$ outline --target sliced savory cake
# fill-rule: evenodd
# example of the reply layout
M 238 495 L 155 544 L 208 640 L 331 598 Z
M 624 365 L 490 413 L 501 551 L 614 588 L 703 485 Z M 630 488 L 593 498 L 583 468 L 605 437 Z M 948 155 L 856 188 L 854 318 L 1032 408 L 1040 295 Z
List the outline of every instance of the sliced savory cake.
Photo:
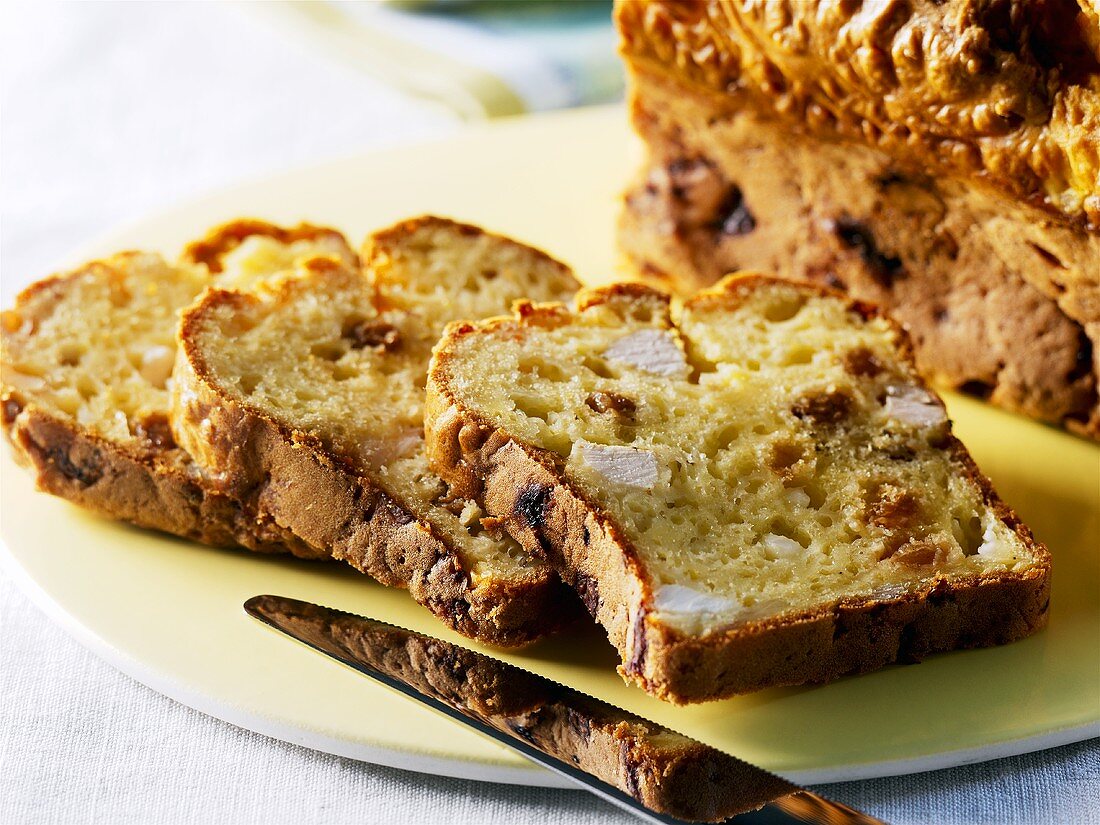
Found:
M 451 325 L 435 351 L 428 382 L 427 433 L 434 467 L 462 495 L 479 501 L 528 551 L 551 562 L 605 627 L 622 657 L 622 673 L 659 697 L 677 702 L 701 701 L 773 685 L 818 682 L 943 650 L 1007 642 L 1029 634 L 1045 622 L 1049 588 L 1049 555 L 997 496 L 952 432 L 942 403 L 916 374 L 907 337 L 899 327 L 864 304 L 813 287 L 755 275 L 731 277 L 688 300 L 673 324 L 666 295 L 639 285 L 618 285 L 581 293 L 573 311 L 559 305 L 521 304 L 512 318 Z

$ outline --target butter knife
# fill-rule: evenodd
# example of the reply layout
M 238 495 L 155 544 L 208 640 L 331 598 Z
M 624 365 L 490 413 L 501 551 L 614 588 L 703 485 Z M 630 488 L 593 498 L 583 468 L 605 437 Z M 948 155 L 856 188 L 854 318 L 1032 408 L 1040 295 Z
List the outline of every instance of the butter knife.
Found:
M 379 621 L 285 597 L 259 594 L 243 605 L 250 616 L 517 752 L 647 822 L 662 823 L 730 821 L 755 825 L 787 823 L 882 824 L 878 820 L 822 797 L 730 755 L 563 685 L 466 648 Z

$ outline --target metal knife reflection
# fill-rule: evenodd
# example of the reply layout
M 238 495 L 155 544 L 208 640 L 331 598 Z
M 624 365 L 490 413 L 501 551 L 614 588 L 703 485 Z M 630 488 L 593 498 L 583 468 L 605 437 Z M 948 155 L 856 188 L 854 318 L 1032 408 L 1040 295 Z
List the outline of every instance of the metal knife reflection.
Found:
M 582 693 L 493 658 L 441 640 L 374 620 L 283 597 L 264 595 L 251 598 L 244 606 L 249 615 L 520 752 L 524 756 L 569 778 L 607 800 L 650 822 L 702 821 L 719 822 L 735 816 L 738 823 L 818 822 L 823 823 L 879 823 L 873 818 L 813 794 L 748 763 Z

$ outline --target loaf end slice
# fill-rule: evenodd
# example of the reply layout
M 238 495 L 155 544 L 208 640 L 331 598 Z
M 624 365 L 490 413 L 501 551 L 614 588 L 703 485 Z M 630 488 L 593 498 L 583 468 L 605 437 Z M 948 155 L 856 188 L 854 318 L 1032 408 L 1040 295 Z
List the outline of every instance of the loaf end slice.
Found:
M 772 686 L 822 682 L 941 651 L 1010 642 L 1044 626 L 1049 596 L 1050 556 L 996 494 L 952 433 L 942 403 L 917 375 L 905 332 L 870 307 L 831 292 L 757 275 L 734 276 L 688 300 L 674 324 L 665 294 L 633 284 L 582 292 L 573 311 L 559 305 L 521 305 L 513 318 L 450 325 L 432 357 L 426 406 L 427 438 L 433 466 L 462 495 L 478 500 L 529 552 L 551 562 L 602 624 L 622 658 L 621 673 L 658 697 L 678 703 L 703 701 Z
M 272 521 L 243 511 L 236 500 L 214 487 L 174 439 L 168 419 L 168 397 L 175 352 L 175 329 L 178 312 L 209 284 L 224 277 L 190 259 L 174 265 L 154 253 L 127 252 L 88 264 L 72 272 L 48 278 L 26 289 L 2 318 L 2 423 L 17 460 L 32 470 L 39 488 L 106 516 L 218 546 L 242 545 L 254 550 L 317 557 L 317 552 Z M 229 234 L 248 247 L 268 247 L 267 263 L 306 252 L 306 247 L 356 258 L 355 254 L 334 231 L 304 225 L 295 229 L 293 243 L 274 239 L 289 231 L 256 221 L 237 221 L 214 230 L 207 239 Z M 258 265 L 231 273 L 240 283 L 272 273 Z
M 567 268 L 540 252 L 475 228 L 436 217 L 405 222 L 371 237 L 364 251 L 367 274 L 322 257 L 301 265 L 296 276 L 251 294 L 211 290 L 182 319 L 173 417 L 177 435 L 205 469 L 231 495 L 290 530 L 312 547 L 345 561 L 386 585 L 407 588 L 414 598 L 459 632 L 498 645 L 523 644 L 574 617 L 575 599 L 549 566 L 531 558 L 471 501 L 455 497 L 429 469 L 423 447 L 423 389 L 430 351 L 444 323 L 456 317 L 504 313 L 514 300 L 527 295 L 558 300 L 572 295 L 578 286 Z

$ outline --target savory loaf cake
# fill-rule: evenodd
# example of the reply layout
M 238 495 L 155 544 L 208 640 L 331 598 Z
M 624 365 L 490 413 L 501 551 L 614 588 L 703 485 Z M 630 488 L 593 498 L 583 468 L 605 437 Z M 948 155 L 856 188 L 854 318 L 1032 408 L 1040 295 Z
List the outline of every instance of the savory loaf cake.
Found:
M 888 308 L 913 336 L 918 364 L 935 381 L 1093 438 L 1100 438 L 1096 347 L 1100 339 L 1100 19 L 1094 5 L 1067 0 L 1021 3 L 958 0 L 871 4 L 654 0 L 618 3 L 615 14 L 630 78 L 631 121 L 647 146 L 647 162 L 628 192 L 620 224 L 620 245 L 638 268 L 689 292 L 737 269 L 756 268 L 839 288 Z
M 172 437 L 168 419 L 168 394 L 175 355 L 175 330 L 178 312 L 210 283 L 231 277 L 237 284 L 270 275 L 298 255 L 332 253 L 354 263 L 358 257 L 334 230 L 304 225 L 291 230 L 257 222 L 236 222 L 212 231 L 205 242 L 232 236 L 243 251 L 264 249 L 264 257 L 215 277 L 206 266 L 187 261 L 173 265 L 154 253 L 125 252 L 28 286 L 0 319 L 2 405 L 3 425 L 18 460 L 32 469 L 40 488 L 108 516 L 215 545 L 240 544 L 255 550 L 315 557 L 318 553 L 269 520 L 244 513 L 235 500 L 214 489 Z
M 312 547 L 347 562 L 386 585 L 402 587 L 460 633 L 501 645 L 524 644 L 574 616 L 575 600 L 548 565 L 531 558 L 471 501 L 454 496 L 429 469 L 423 447 L 423 392 L 430 350 L 447 320 L 503 313 L 517 299 L 565 300 L 579 287 L 568 268 L 538 251 L 473 227 L 431 217 L 404 222 L 371 237 L 363 252 L 366 274 L 324 257 L 301 263 L 296 275 L 252 293 L 211 290 L 182 316 L 172 417 L 177 438 L 232 497 L 291 531 Z
M 1049 555 L 1001 501 L 953 434 L 942 404 L 918 376 L 904 331 L 868 306 L 812 286 L 752 275 L 730 278 L 688 300 L 675 324 L 670 321 L 667 295 L 640 285 L 617 285 L 582 293 L 573 312 L 560 305 L 520 305 L 514 318 L 451 325 L 435 350 L 429 375 L 426 426 L 433 465 L 458 493 L 479 500 L 530 552 L 548 558 L 604 627 L 622 657 L 621 673 L 661 699 L 694 703 L 769 686 L 819 682 L 936 652 L 1013 641 L 1044 625 L 1049 591 Z

